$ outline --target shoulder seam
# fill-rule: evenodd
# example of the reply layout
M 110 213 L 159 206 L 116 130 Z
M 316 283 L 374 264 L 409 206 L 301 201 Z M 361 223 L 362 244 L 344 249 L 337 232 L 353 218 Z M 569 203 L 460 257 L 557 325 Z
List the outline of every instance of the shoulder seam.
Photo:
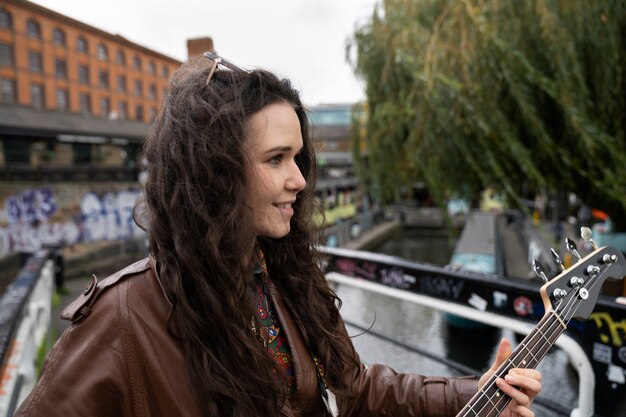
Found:
M 91 307 L 99 296 L 110 287 L 114 285 L 122 279 L 145 271 L 150 268 L 149 258 L 145 258 L 132 264 L 110 276 L 99 282 L 96 276 L 94 275 L 81 295 L 66 307 L 61 314 L 61 318 L 75 323 L 87 316 L 91 313 Z

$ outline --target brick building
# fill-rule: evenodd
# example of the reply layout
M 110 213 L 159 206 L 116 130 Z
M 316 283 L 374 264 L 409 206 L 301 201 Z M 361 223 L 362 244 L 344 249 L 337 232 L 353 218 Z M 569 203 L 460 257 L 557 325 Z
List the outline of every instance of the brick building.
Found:
M 2 0 L 0 7 L 0 180 L 107 180 L 136 179 L 138 149 L 148 130 L 148 125 L 154 117 L 171 74 L 182 62 L 132 42 L 119 35 L 109 33 L 25 0 Z
M 0 0 L 0 258 L 15 252 L 35 252 L 45 245 L 63 245 L 71 253 L 79 245 L 141 237 L 143 232 L 133 222 L 133 207 L 140 193 L 140 149 L 166 89 L 170 75 L 180 66 L 181 62 L 116 35 L 104 31 L 25 0 Z M 190 57 L 213 47 L 212 38 L 200 38 L 187 41 Z

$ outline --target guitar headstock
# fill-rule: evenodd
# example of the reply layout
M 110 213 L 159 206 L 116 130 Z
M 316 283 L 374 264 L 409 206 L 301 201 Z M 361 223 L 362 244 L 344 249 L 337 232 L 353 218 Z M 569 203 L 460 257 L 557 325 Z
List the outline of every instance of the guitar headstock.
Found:
M 567 239 L 566 246 L 579 259 L 576 263 L 542 286 L 540 292 L 547 311 L 553 310 L 568 320 L 574 317 L 581 319 L 587 319 L 593 311 L 603 284 L 608 279 L 622 279 L 626 274 L 626 261 L 623 254 L 618 250 L 612 247 L 602 247 L 596 249 L 585 257 L 581 259 L 572 240 Z

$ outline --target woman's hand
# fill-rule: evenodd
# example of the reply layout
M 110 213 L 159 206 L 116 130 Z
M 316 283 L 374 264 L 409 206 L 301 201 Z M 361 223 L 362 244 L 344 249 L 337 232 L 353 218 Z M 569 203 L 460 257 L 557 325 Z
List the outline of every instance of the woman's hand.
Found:
M 534 417 L 535 413 L 530 408 L 531 402 L 538 394 L 541 388 L 541 373 L 536 370 L 532 369 L 512 368 L 504 378 L 497 378 L 496 383 L 500 389 L 512 399 L 502 413 L 501 416 L 506 417 Z M 512 352 L 511 344 L 505 337 L 500 343 L 495 361 L 491 367 L 479 380 L 479 386 L 482 387 L 504 361 L 509 357 Z

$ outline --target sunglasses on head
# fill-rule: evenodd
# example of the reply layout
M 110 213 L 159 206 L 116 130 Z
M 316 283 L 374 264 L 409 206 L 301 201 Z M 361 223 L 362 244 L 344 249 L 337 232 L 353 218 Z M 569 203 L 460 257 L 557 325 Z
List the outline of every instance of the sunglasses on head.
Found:
M 213 62 L 213 66 L 211 68 L 207 77 L 206 84 L 207 86 L 209 82 L 218 66 L 220 65 L 232 71 L 245 72 L 245 70 L 238 66 L 230 62 L 217 54 L 213 52 L 204 52 L 202 55 Z

